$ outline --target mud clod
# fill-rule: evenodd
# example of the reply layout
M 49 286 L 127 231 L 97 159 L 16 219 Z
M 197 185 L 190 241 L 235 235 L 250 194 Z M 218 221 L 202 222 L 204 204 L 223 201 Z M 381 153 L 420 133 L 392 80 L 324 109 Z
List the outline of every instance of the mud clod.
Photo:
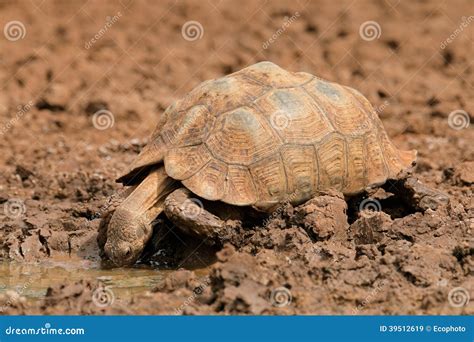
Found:
M 367 216 L 362 216 L 351 225 L 349 230 L 352 238 L 356 244 L 361 245 L 370 244 L 374 244 L 383 243 L 386 238 L 387 238 L 387 234 L 392 226 L 393 222 L 389 215 L 388 215 L 383 212 L 376 212 L 370 214 Z
M 296 225 L 303 226 L 308 233 L 316 241 L 326 240 L 333 236 L 335 240 L 343 240 L 347 238 L 348 219 L 346 213 L 347 209 L 347 205 L 342 194 L 334 192 L 327 194 L 323 194 L 310 200 L 296 209 L 290 222 Z

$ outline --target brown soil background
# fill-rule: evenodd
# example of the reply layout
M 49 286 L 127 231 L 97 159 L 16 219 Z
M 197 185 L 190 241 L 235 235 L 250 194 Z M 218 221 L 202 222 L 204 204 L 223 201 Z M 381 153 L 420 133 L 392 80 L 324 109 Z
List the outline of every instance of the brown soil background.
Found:
M 371 219 L 353 217 L 347 224 L 345 201 L 326 196 L 297 208 L 286 206 L 274 216 L 267 227 L 244 232 L 241 239 L 225 246 L 218 254 L 218 261 L 207 268 L 209 276 L 204 278 L 200 272 L 182 270 L 171 274 L 162 286 L 145 295 L 101 309 L 90 302 L 95 283 L 57 284 L 40 303 L 31 304 L 16 300 L 6 313 L 53 313 L 212 314 L 473 314 L 472 302 L 459 308 L 449 304 L 448 293 L 460 286 L 473 296 L 473 228 L 474 134 L 471 126 L 457 131 L 448 125 L 448 115 L 462 109 L 472 118 L 474 106 L 473 21 L 443 49 L 441 45 L 474 11 L 473 1 L 271 1 L 143 1 L 123 0 L 114 2 L 92 1 L 26 1 L 0 2 L 1 25 L 16 19 L 24 24 L 27 36 L 15 42 L 0 36 L 0 118 L 2 137 L 0 144 L 0 199 L 5 207 L 13 199 L 23 200 L 25 212 L 19 218 L 1 214 L 0 259 L 30 262 L 65 256 L 94 260 L 98 259 L 97 230 L 107 197 L 120 187 L 113 181 L 142 148 L 164 108 L 206 79 L 219 77 L 265 59 L 292 71 L 304 71 L 359 89 L 376 107 L 389 135 L 400 149 L 418 149 L 419 157 L 415 175 L 425 183 L 449 194 L 451 203 L 434 211 L 411 211 L 402 215 L 379 213 Z M 92 122 L 93 113 L 105 108 L 114 114 L 114 126 L 104 130 L 96 129 Z M 194 42 L 183 39 L 181 27 L 192 19 L 203 26 L 203 36 Z M 371 19 L 381 26 L 380 38 L 370 41 L 361 39 L 359 27 Z M 88 50 L 85 46 L 111 17 L 120 13 L 120 18 Z M 284 287 L 281 297 L 291 295 L 291 303 L 280 307 L 271 301 L 273 290 Z M 266 50 L 263 46 L 295 13 L 299 14 Z M 183 253 L 178 265 L 188 258 L 199 260 L 197 255 Z

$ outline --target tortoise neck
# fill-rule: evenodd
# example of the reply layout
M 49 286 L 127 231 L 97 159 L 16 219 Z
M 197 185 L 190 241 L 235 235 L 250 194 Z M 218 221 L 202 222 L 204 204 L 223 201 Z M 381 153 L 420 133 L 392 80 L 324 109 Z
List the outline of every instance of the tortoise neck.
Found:
M 129 211 L 137 214 L 137 216 L 142 216 L 146 223 L 151 223 L 163 210 L 164 201 L 167 195 L 178 187 L 179 183 L 167 175 L 163 167 L 158 168 L 158 169 L 151 171 L 145 179 L 139 184 L 136 187 L 121 204 L 120 207 Z

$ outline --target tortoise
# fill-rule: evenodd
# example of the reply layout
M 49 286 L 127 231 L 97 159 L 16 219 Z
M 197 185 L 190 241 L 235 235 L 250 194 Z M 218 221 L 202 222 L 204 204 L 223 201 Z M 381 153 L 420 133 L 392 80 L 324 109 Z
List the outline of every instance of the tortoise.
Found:
M 417 152 L 398 150 L 390 140 L 377 114 L 366 98 L 354 89 L 321 79 L 305 72 L 289 72 L 270 62 L 260 62 L 221 78 L 203 82 L 184 97 L 167 108 L 159 120 L 149 142 L 123 175 L 116 180 L 130 187 L 126 198 L 105 221 L 106 231 L 105 254 L 117 265 L 130 265 L 136 262 L 152 234 L 152 222 L 163 211 L 178 227 L 203 237 L 215 234 L 226 222 L 208 211 L 198 199 L 221 202 L 238 207 L 250 207 L 269 214 L 281 203 L 301 204 L 327 189 L 335 189 L 347 196 L 358 194 L 367 188 L 381 185 L 389 179 L 397 179 L 403 171 L 414 165 Z

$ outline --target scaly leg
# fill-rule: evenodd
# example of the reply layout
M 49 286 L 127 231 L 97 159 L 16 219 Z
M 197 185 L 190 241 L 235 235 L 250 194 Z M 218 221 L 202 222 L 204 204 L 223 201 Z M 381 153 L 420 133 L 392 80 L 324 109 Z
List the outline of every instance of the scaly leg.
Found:
M 209 239 L 209 241 L 214 241 L 227 231 L 226 226 L 226 222 L 220 218 L 206 210 L 203 206 L 202 202 L 196 198 L 192 198 L 192 194 L 187 188 L 180 188 L 169 194 L 165 201 L 164 211 L 168 218 L 181 229 L 185 232 L 192 235 L 197 236 L 203 239 Z
M 424 211 L 428 209 L 436 210 L 441 205 L 446 205 L 449 201 L 449 196 L 443 192 L 425 185 L 417 179 L 413 177 L 408 177 L 405 179 L 399 180 L 386 185 L 383 187 L 388 191 L 396 193 L 400 197 L 405 199 L 406 202 L 412 205 L 415 209 Z

